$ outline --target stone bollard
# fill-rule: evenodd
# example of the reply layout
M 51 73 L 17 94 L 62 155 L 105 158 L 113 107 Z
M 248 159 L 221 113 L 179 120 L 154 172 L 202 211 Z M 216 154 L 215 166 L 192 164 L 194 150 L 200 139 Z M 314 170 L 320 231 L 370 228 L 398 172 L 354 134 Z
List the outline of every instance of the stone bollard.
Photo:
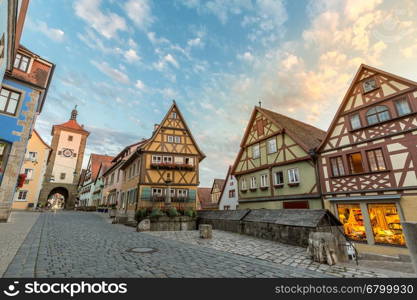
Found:
M 414 269 L 417 275 L 417 223 L 415 222 L 403 222 L 402 225 L 406 242 L 406 244 L 409 250 L 411 259 L 412 260 Z
M 211 239 L 212 237 L 212 226 L 208 224 L 200 224 L 199 226 L 200 238 L 205 239 Z
M 140 221 L 137 226 L 136 231 L 139 232 L 150 231 L 151 224 L 149 219 L 145 219 L 141 221 Z

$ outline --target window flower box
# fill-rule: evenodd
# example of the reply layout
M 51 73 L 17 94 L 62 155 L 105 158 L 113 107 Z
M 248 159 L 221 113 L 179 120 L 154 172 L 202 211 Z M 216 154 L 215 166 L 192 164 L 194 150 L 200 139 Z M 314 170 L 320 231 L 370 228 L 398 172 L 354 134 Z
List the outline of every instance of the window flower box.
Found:
M 288 183 L 288 186 L 293 187 L 299 186 L 300 183 L 299 182 L 295 182 L 293 183 Z
M 250 188 L 250 191 L 253 192 L 257 190 L 256 186 L 255 188 Z
M 260 189 L 262 190 L 266 190 L 270 187 L 266 186 L 261 186 Z
M 283 188 L 284 186 L 283 182 L 282 184 L 274 184 L 274 188 Z

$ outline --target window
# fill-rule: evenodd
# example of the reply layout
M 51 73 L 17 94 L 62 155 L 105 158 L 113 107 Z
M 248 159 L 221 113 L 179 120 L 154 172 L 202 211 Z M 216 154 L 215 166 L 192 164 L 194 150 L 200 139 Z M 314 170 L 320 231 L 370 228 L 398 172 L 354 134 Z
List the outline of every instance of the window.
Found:
M 234 198 L 235 196 L 235 190 L 233 189 L 234 190 L 229 190 L 229 198 Z
M 247 190 L 247 183 L 245 178 L 241 180 L 241 190 Z
M 153 155 L 152 158 L 152 163 L 158 164 L 162 162 L 162 157 L 160 156 Z
M 255 159 L 260 157 L 260 149 L 259 144 L 256 144 L 252 146 L 252 158 L 254 158 Z
M 224 210 L 230 210 L 230 205 L 224 205 Z
M 388 108 L 385 106 L 377 106 L 368 110 L 367 114 L 366 114 L 368 125 L 370 125 L 378 123 L 389 120 L 390 118 L 390 116 Z
M 26 175 L 26 180 L 32 180 L 33 178 L 33 171 L 35 170 L 28 168 L 27 167 L 24 171 L 24 172 Z
M 187 190 L 185 189 L 179 189 L 177 192 L 177 194 L 179 198 L 183 198 L 187 197 Z
M 174 136 L 174 139 L 175 143 L 181 143 L 181 137 L 179 136 Z
M 176 112 L 172 112 L 171 117 L 172 119 L 176 119 L 177 117 L 177 113 Z
M 350 117 L 351 128 L 353 129 L 357 129 L 361 127 L 361 123 L 359 114 L 355 114 Z
M 269 142 L 267 142 L 268 148 L 268 153 L 273 153 L 277 152 L 277 148 L 276 139 L 274 138 L 267 141 Z
M 65 179 L 66 175 L 66 173 L 60 173 L 60 179 L 63 180 Z
M 376 82 L 375 78 L 371 78 L 366 80 L 362 83 L 362 85 L 364 93 L 370 92 L 378 87 Z
M 185 158 L 185 164 L 192 166 L 194 163 L 194 162 L 193 158 Z
M 281 171 L 279 171 L 274 174 L 275 180 L 275 185 L 283 185 L 284 183 L 284 179 L 283 172 Z
M 407 99 L 404 98 L 396 101 L 395 100 L 395 105 L 397 110 L 398 116 L 402 116 L 411 113 L 411 110 L 408 102 Z
M 349 155 L 348 154 L 350 170 L 351 174 L 354 174 L 363 173 L 364 171 L 362 160 L 362 156 L 361 153 L 354 153 Z
M 172 156 L 163 156 L 163 162 L 166 163 L 172 163 Z
M 330 158 L 330 163 L 332 170 L 332 172 L 333 176 L 341 176 L 345 175 L 345 174 L 342 157 L 341 156 L 337 156 L 339 157 Z
M 261 180 L 261 187 L 267 187 L 269 186 L 268 181 L 268 176 L 267 174 L 263 174 L 263 176 L 262 174 L 260 178 Z
M 33 161 L 37 161 L 37 152 L 28 152 L 27 156 L 27 160 Z
M 299 172 L 298 168 L 292 168 L 294 169 L 289 169 L 288 172 L 289 184 L 296 184 L 300 182 L 299 177 Z
M 17 110 L 20 99 L 20 93 L 15 92 L 11 90 L 9 90 L 5 88 L 1 88 L 0 95 L 0 113 L 4 113 L 8 114 L 15 115 Z
M 404 246 L 405 242 L 402 229 L 401 221 L 395 203 L 389 204 L 368 204 L 368 209 L 370 221 L 376 243 L 389 244 L 399 245 Z
M 28 191 L 24 190 L 20 190 L 18 195 L 18 199 L 16 200 L 21 201 L 27 201 L 27 195 Z
M 370 170 L 373 172 L 386 170 L 385 162 L 384 159 L 383 154 L 381 149 L 376 149 L 374 150 L 370 150 L 366 152 L 369 164 Z
M 73 141 L 73 136 L 71 135 L 68 136 L 68 141 Z
M 362 212 L 359 204 L 338 204 L 337 207 L 339 219 L 343 226 L 344 234 L 352 240 L 361 241 L 366 241 L 366 234 Z
M 256 177 L 252 177 L 251 180 L 251 189 L 256 189 L 257 187 Z
M 17 54 L 15 60 L 14 64 L 14 68 L 16 68 L 24 72 L 27 72 L 29 66 L 30 58 L 30 57 L 21 54 Z
M 169 143 L 173 143 L 174 141 L 174 136 L 167 136 L 167 139 Z
M 160 188 L 153 188 L 152 191 L 152 195 L 155 196 L 162 196 L 163 194 L 163 190 Z

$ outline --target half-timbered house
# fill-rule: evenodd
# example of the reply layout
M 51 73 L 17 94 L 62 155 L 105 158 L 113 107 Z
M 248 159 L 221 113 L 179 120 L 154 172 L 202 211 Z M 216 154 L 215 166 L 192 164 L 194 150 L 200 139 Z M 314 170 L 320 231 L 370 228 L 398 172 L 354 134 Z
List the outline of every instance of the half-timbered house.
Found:
M 161 123 L 155 126 L 151 137 L 139 145 L 137 149 L 121 166 L 123 172 L 122 199 L 121 204 L 129 219 L 133 218 L 135 211 L 140 208 L 164 208 L 174 206 L 178 209 L 184 209 L 189 208 L 196 209 L 196 193 L 199 182 L 199 164 L 205 157 L 204 153 L 199 148 L 177 105 L 174 101 Z
M 332 122 L 325 139 L 320 147 L 320 174 L 325 206 L 333 211 L 344 225 L 345 234 L 359 243 L 360 247 L 370 249 L 364 244 L 375 245 L 373 244 L 404 246 L 405 243 L 401 225 L 401 221 L 417 221 L 417 83 L 390 73 L 365 65 L 361 65 L 354 78 Z M 385 251 L 398 253 L 399 249 L 395 250 L 391 247 L 371 247 Z
M 260 107 L 255 107 L 241 143 L 240 150 L 232 170 L 232 174 L 237 177 L 238 187 L 239 209 L 252 208 L 322 208 L 322 203 L 320 191 L 317 182 L 318 178 L 315 161 L 315 151 L 325 137 L 325 132 L 313 126 Z

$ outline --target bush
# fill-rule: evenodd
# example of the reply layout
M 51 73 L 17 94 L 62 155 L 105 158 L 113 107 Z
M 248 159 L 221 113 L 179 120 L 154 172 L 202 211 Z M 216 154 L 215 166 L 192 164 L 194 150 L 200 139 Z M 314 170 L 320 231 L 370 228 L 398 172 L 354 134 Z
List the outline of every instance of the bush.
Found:
M 138 223 L 148 215 L 148 213 L 146 209 L 147 208 L 141 208 L 137 211 L 136 211 L 135 215 L 135 219 Z
M 156 218 L 166 215 L 158 208 L 153 208 L 150 214 L 150 217 L 155 218 Z
M 167 212 L 168 216 L 170 217 L 174 217 L 179 216 L 179 213 L 175 207 L 172 207 L 168 209 Z
M 187 209 L 184 213 L 185 216 L 191 217 L 195 217 L 196 215 L 196 211 L 195 211 L 191 209 Z

